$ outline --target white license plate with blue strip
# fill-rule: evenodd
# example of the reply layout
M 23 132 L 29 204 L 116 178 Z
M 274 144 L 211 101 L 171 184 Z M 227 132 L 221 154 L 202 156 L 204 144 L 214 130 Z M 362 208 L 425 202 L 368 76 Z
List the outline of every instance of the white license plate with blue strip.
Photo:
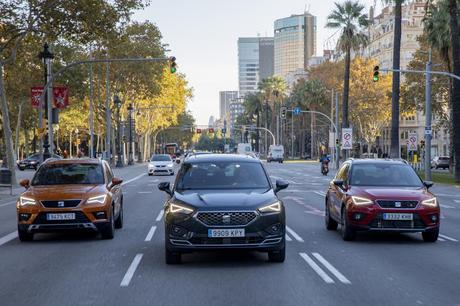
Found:
M 243 228 L 239 229 L 208 229 L 208 237 L 211 238 L 224 238 L 241 237 L 245 237 L 245 230 L 246 229 Z

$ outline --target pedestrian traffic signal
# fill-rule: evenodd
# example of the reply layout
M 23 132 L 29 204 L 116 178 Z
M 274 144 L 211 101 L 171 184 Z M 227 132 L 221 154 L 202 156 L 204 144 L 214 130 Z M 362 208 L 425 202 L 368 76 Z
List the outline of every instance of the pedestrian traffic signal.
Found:
M 200 129 L 196 129 L 196 133 L 199 134 L 201 134 L 202 130 Z
M 176 73 L 177 69 L 176 58 L 173 56 L 169 58 L 169 61 L 170 71 L 172 74 Z
M 378 65 L 374 67 L 373 81 L 376 82 L 380 81 L 379 80 L 379 67 Z
M 280 115 L 282 119 L 286 119 L 287 108 L 284 106 L 282 106 L 280 110 Z

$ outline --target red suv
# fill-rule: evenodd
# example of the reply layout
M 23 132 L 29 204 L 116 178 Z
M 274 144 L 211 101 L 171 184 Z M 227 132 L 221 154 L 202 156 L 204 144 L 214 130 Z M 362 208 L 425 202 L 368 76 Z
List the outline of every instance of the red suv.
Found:
M 412 167 L 403 161 L 393 160 L 351 160 L 345 162 L 331 182 L 326 195 L 325 222 L 328 230 L 336 230 L 340 223 L 342 238 L 347 241 L 354 239 L 358 231 L 422 232 L 423 240 L 427 242 L 435 242 L 438 238 L 440 222 L 440 211 L 439 204 L 435 196 L 428 189 L 434 184 L 430 182 L 423 182 L 412 168 Z

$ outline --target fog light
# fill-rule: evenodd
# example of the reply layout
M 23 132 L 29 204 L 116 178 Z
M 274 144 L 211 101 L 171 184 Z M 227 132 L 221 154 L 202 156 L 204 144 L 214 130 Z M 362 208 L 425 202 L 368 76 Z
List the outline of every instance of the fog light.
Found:
M 29 219 L 31 215 L 31 214 L 26 213 L 22 213 L 20 214 L 19 215 L 19 221 L 25 221 L 29 220 Z
M 274 224 L 267 229 L 267 231 L 271 234 L 279 234 L 282 228 L 281 224 L 279 223 L 275 224 Z
M 437 214 L 433 214 L 432 216 L 431 214 L 431 221 L 434 222 L 434 223 L 438 221 L 438 215 Z
M 101 212 L 97 212 L 93 213 L 96 219 L 100 220 L 101 219 L 106 219 L 106 213 L 103 211 L 99 211 Z
M 171 229 L 171 235 L 174 236 L 179 237 L 186 238 L 187 234 L 187 230 L 181 227 L 173 225 Z
M 363 219 L 364 218 L 364 214 L 360 213 L 355 213 L 353 214 L 353 218 L 355 221 L 359 221 Z

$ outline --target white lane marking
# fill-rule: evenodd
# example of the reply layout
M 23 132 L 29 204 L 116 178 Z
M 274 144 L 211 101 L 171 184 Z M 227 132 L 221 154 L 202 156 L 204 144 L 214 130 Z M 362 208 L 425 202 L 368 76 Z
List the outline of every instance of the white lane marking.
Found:
M 152 226 L 147 235 L 145 239 L 146 242 L 150 242 L 151 241 L 156 230 L 157 226 Z
M 150 194 L 154 192 L 149 191 L 140 191 L 137 193 L 142 194 Z
M 299 242 L 304 242 L 304 240 L 294 231 L 290 228 L 291 227 L 286 226 L 286 230 L 288 231 L 290 235 L 294 237 L 294 239 L 295 239 Z
M 144 172 L 143 174 L 139 175 L 138 176 L 134 178 L 123 182 L 122 185 L 123 186 L 139 179 L 146 175 Z
M 158 215 L 156 219 L 157 223 L 159 220 L 160 222 L 164 214 L 164 210 L 162 209 Z
M 440 203 L 440 207 L 445 208 L 452 209 L 450 208 L 455 208 L 455 207 L 447 205 L 441 204 Z
M 326 196 L 326 193 L 321 191 L 314 191 L 314 193 L 318 195 L 324 197 L 322 196 Z
M 140 262 L 143 256 L 143 254 L 137 254 L 133 260 L 127 271 L 122 280 L 120 284 L 121 287 L 127 287 L 129 284 Z
M 460 203 L 460 200 L 454 200 L 454 202 L 459 203 Z
M 442 242 L 445 242 L 446 240 L 442 238 L 438 237 L 438 240 Z
M 447 240 L 454 242 L 458 242 L 458 240 L 454 238 L 441 234 L 439 234 L 440 237 Z
M 16 230 L 15 232 L 13 232 L 1 238 L 0 239 L 0 246 L 18 237 L 18 234 Z
M 288 237 L 288 234 L 285 235 L 286 241 L 292 241 L 292 237 L 291 239 L 289 235 Z
M 327 268 L 338 280 L 345 284 L 351 284 L 351 282 L 341 273 L 331 264 L 323 257 L 318 253 L 312 253 L 312 254 L 319 262 L 323 264 L 323 266 Z
M 16 203 L 18 201 L 12 201 L 7 203 L 1 204 L 0 203 L 0 207 L 8 206 Z
M 159 181 L 159 179 L 156 179 L 149 181 L 155 183 Z
M 331 284 L 331 283 L 335 283 L 333 279 L 328 276 L 324 271 L 324 270 L 319 267 L 306 253 L 299 253 L 299 254 L 307 263 L 325 282 Z

